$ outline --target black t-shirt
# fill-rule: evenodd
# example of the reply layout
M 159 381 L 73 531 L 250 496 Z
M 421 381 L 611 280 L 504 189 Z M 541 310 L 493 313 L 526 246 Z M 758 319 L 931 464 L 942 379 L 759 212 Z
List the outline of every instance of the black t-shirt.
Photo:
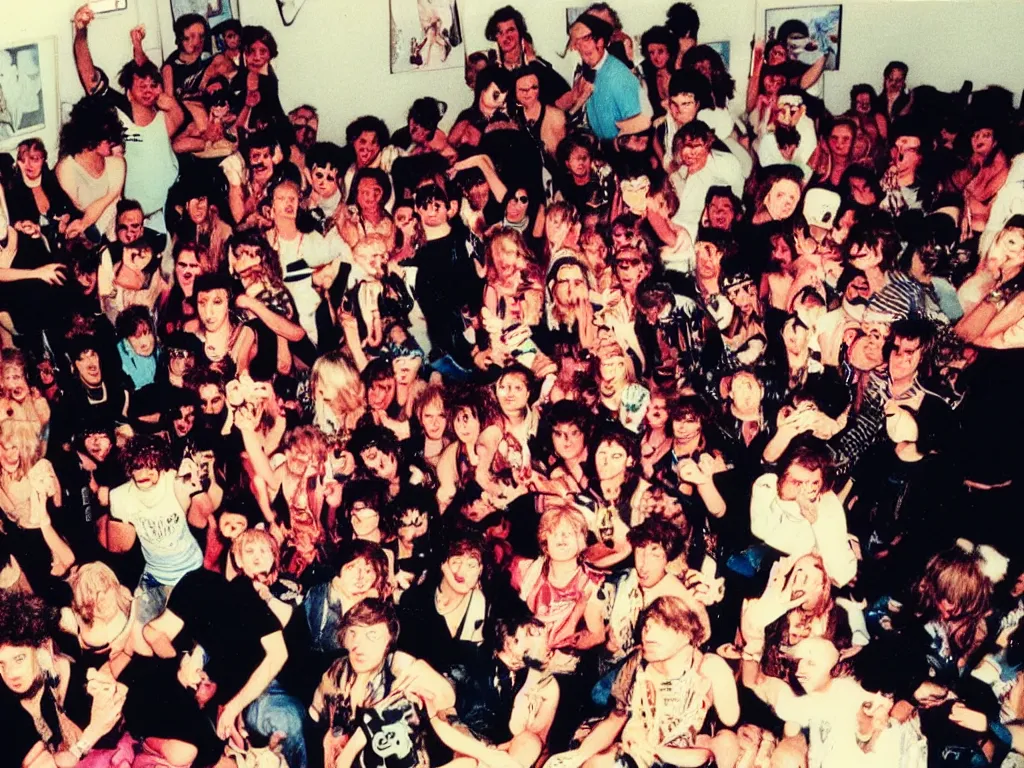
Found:
M 41 741 L 31 716 L 21 705 L 16 696 L 10 692 L 6 685 L 0 685 L 0 721 L 3 725 L 3 749 L 0 749 L 0 768 L 21 768 L 25 758 L 36 744 Z
M 240 577 L 228 582 L 219 574 L 201 569 L 186 574 L 172 592 L 167 607 L 184 622 L 184 628 L 176 644 L 181 648 L 195 642 L 202 646 L 208 657 L 205 671 L 218 686 L 217 699 L 224 700 L 233 697 L 244 685 L 266 655 L 260 639 L 282 629 L 279 622 L 262 599 L 257 595 L 248 579 Z
M 466 250 L 464 231 L 453 227 L 452 232 L 443 238 L 426 242 L 417 251 L 414 264 L 419 268 L 415 289 L 415 293 L 426 318 L 432 345 L 436 353 L 451 353 L 458 358 L 464 355 L 469 346 L 463 337 L 462 307 L 467 305 L 472 312 L 478 312 L 482 295 L 482 284 L 475 272 L 472 261 Z

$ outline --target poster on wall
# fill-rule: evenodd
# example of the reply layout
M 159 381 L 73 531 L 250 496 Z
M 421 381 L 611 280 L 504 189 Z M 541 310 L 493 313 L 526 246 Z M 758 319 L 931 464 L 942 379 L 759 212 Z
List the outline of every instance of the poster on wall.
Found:
M 842 7 L 837 4 L 808 6 L 793 8 L 770 8 L 765 11 L 766 39 L 781 39 L 786 45 L 790 59 L 809 65 L 816 63 L 822 56 L 826 57 L 825 69 L 831 71 L 839 70 L 840 62 Z
M 713 49 L 721 58 L 726 70 L 728 70 L 730 66 L 730 41 L 701 42 L 702 45 L 705 45 Z
M 206 18 L 211 28 L 224 21 L 234 18 L 230 0 L 170 0 L 172 18 L 175 22 L 182 16 L 188 14 L 196 14 Z
M 26 137 L 44 134 L 58 123 L 57 91 L 55 65 L 55 42 L 53 38 L 45 38 L 35 42 L 0 48 L 0 150 L 8 149 Z
M 464 66 L 465 48 L 456 0 L 390 0 L 390 58 L 392 74 L 459 68 Z

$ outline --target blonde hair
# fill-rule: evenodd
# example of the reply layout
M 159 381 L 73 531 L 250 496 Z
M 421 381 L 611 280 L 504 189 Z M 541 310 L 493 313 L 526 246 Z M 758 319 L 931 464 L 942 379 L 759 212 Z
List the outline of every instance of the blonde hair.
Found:
M 568 522 L 580 539 L 585 543 L 588 531 L 588 525 L 583 513 L 571 506 L 559 505 L 546 511 L 539 520 L 537 538 L 542 551 L 547 555 L 547 538 L 563 521 Z
M 384 252 L 385 256 L 389 255 L 390 251 L 388 240 L 383 236 L 377 233 L 369 233 L 359 239 L 352 248 L 353 253 L 361 248 L 365 248 L 373 246 L 379 247 Z
M 74 572 L 68 581 L 72 591 L 72 610 L 86 625 L 91 625 L 94 619 L 95 605 L 98 597 L 109 589 L 116 589 L 118 606 L 126 613 L 130 612 L 131 595 L 128 589 L 121 584 L 113 570 L 102 562 L 85 563 Z
M 426 406 L 432 403 L 439 403 L 446 421 L 451 417 L 448 406 L 445 400 L 445 390 L 443 384 L 433 383 L 427 386 L 417 397 L 413 406 L 413 412 L 418 420 L 422 421 L 422 413 Z
M 4 445 L 12 444 L 17 447 L 19 456 L 19 464 L 18 469 L 15 473 L 15 479 L 19 480 L 24 477 L 40 458 L 41 448 L 38 423 L 24 419 L 12 418 L 0 422 L 0 442 Z
M 311 458 L 318 464 L 323 462 L 327 452 L 327 442 L 322 432 L 315 427 L 308 425 L 303 425 L 288 431 L 284 436 L 281 446 L 283 451 L 293 450 L 305 451 L 311 454 Z
M 486 243 L 485 250 L 485 262 L 488 282 L 494 282 L 498 277 L 495 264 L 495 251 L 499 243 L 506 241 L 511 242 L 527 264 L 531 262 L 531 254 L 521 233 L 508 227 L 500 227 L 491 234 Z
M 230 553 L 237 573 L 241 573 L 240 559 L 242 551 L 246 545 L 257 542 L 263 542 L 271 552 L 274 564 L 270 576 L 276 578 L 280 562 L 280 547 L 274 536 L 265 530 L 257 528 L 248 528 L 239 534 L 232 543 Z
M 365 388 L 356 370 L 342 355 L 341 350 L 334 350 L 318 358 L 313 365 L 310 377 L 310 388 L 314 409 L 314 424 L 326 434 L 333 434 L 345 425 L 340 423 L 346 414 L 365 407 Z M 340 404 L 340 409 L 335 408 L 333 404 L 325 401 L 316 391 L 321 387 L 336 391 L 332 402 Z

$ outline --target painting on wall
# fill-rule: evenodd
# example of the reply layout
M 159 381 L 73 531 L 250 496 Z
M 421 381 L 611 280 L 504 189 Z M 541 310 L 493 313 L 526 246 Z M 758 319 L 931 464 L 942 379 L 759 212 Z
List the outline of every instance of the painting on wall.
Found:
M 701 41 L 701 45 L 706 45 L 714 50 L 722 59 L 725 69 L 728 70 L 730 66 L 730 40 L 723 41 L 705 42 Z
M 45 38 L 36 42 L 0 48 L 0 150 L 9 148 L 25 137 L 44 134 L 59 122 L 55 60 L 55 42 L 53 38 Z
M 790 59 L 809 65 L 816 63 L 822 56 L 826 57 L 825 70 L 836 71 L 840 67 L 842 5 L 809 6 L 793 8 L 770 8 L 765 11 L 766 39 L 779 39 L 786 43 Z
M 456 0 L 390 0 L 390 61 L 392 74 L 412 72 L 431 71 L 464 67 L 465 47 Z

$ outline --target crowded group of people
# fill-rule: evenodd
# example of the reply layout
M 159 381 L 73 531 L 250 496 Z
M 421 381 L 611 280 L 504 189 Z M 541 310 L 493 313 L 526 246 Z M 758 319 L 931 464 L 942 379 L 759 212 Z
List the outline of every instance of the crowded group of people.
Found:
M 57 158 L 34 138 L 0 161 L 0 767 L 57 768 L 413 768 L 894 767 L 1024 765 L 1024 549 L 1018 536 L 1024 320 L 1024 120 L 1004 88 L 941 93 L 902 61 L 879 64 L 880 85 L 856 84 L 845 113 L 830 113 L 821 98 L 825 57 L 814 58 L 804 23 L 791 21 L 754 46 L 750 82 L 738 86 L 714 48 L 700 44 L 698 13 L 681 2 L 636 40 L 607 3 L 593 3 L 569 28 L 568 48 L 579 62 L 570 83 L 542 58 L 518 9 L 498 8 L 485 27 L 493 48 L 466 57 L 466 108 L 442 131 L 447 103 L 424 94 L 400 127 L 363 115 L 346 126 L 344 145 L 320 140 L 316 106 L 291 107 L 273 68 L 279 45 L 267 29 L 185 15 L 174 22 L 176 48 L 161 65 L 146 56 L 143 27 L 131 31 L 133 58 L 116 74 L 94 66 L 88 4 L 74 14 L 74 58 L 85 94 L 61 128 Z

